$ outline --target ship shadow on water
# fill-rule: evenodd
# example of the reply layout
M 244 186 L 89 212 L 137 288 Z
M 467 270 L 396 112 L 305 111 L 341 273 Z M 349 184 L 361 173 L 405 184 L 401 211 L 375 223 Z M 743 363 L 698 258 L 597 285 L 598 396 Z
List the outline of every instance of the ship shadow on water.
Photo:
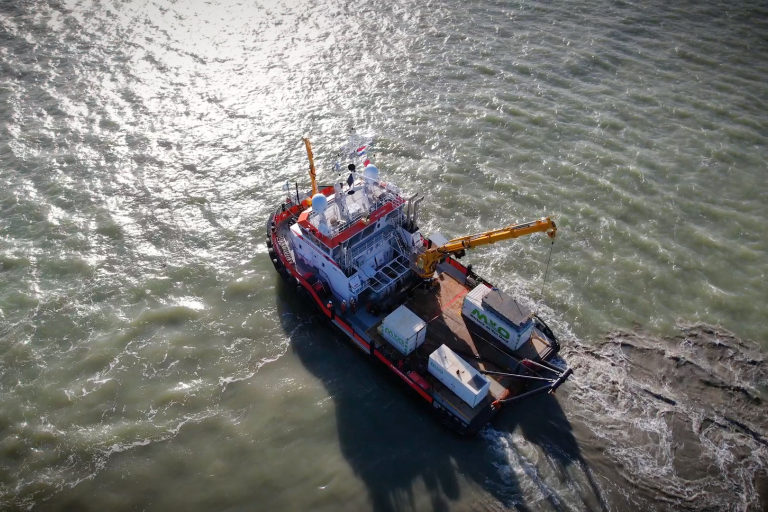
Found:
M 550 394 L 543 394 L 532 398 L 502 412 L 492 424 L 493 428 L 501 432 L 512 432 L 517 429 L 524 440 L 541 450 L 545 455 L 550 475 L 555 481 L 572 483 L 569 487 L 580 488 L 579 498 L 586 510 L 605 511 L 610 509 L 605 500 L 603 492 L 583 455 L 571 423 L 557 398 Z M 541 495 L 554 510 L 571 509 L 563 504 L 572 504 L 573 495 L 560 496 L 555 488 L 543 481 L 537 481 Z M 576 474 L 579 482 L 572 482 Z
M 564 412 L 555 398 L 548 396 L 503 410 L 490 427 L 473 437 L 460 436 L 441 425 L 426 406 L 410 393 L 409 389 L 378 365 L 374 365 L 316 312 L 313 304 L 281 281 L 278 287 L 277 308 L 287 333 L 295 322 L 312 318 L 310 335 L 304 334 L 291 340 L 291 348 L 307 370 L 321 382 L 334 403 L 340 449 L 354 472 L 365 484 L 373 510 L 380 512 L 423 510 L 445 511 L 460 500 L 471 502 L 473 510 L 481 503 L 492 509 L 502 506 L 524 511 L 540 508 L 526 502 L 521 483 L 494 437 L 506 437 L 518 428 L 527 441 L 547 451 L 546 459 L 557 467 L 560 479 L 567 477 L 565 469 L 573 463 L 586 466 Z M 538 484 L 544 499 L 556 510 L 562 509 L 565 502 L 550 485 Z M 598 487 L 591 482 L 598 497 Z M 478 486 L 486 492 L 477 492 Z

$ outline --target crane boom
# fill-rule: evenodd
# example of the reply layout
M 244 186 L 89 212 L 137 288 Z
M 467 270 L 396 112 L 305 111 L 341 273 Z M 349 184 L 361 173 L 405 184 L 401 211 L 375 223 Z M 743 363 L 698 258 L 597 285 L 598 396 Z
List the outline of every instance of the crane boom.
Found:
M 437 265 L 449 255 L 457 254 L 462 251 L 508 239 L 521 237 L 540 232 L 546 232 L 549 237 L 555 239 L 557 228 L 554 222 L 548 218 L 542 218 L 534 221 L 518 224 L 513 224 L 500 229 L 488 231 L 478 234 L 453 239 L 438 247 L 433 247 L 418 255 L 416 261 L 417 271 L 422 278 L 429 279 L 434 275 Z

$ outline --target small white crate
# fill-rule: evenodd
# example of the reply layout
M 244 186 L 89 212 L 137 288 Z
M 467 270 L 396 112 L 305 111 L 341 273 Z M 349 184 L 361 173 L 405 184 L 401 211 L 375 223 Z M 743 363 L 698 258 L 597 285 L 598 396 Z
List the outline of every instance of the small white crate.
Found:
M 470 406 L 474 407 L 486 397 L 489 391 L 490 381 L 444 344 L 442 345 L 429 356 L 429 372 Z
M 406 306 L 402 305 L 384 319 L 381 328 L 381 334 L 388 342 L 404 355 L 408 355 L 424 343 L 426 336 L 427 323 L 407 308 Z

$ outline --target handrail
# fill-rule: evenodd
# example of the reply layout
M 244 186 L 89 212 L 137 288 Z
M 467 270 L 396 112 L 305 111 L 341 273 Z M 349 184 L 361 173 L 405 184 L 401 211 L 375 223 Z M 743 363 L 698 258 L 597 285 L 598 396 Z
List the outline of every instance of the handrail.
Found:
M 390 196 L 376 202 L 371 205 L 368 209 L 357 214 L 347 222 L 340 227 L 332 229 L 328 235 L 328 238 L 334 238 L 354 225 L 358 221 L 376 211 L 382 207 L 390 203 L 395 203 L 395 209 L 406 202 L 400 196 L 390 195 Z M 307 216 L 309 221 L 319 214 L 313 211 Z

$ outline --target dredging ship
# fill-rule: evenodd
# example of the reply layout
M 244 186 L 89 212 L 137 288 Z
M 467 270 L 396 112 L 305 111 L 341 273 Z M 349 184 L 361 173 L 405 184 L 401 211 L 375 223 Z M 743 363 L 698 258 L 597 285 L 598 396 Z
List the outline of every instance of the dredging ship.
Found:
M 489 422 L 504 404 L 521 401 L 541 393 L 553 393 L 574 371 L 551 363 L 561 346 L 550 328 L 538 315 L 458 261 L 467 250 L 504 240 L 543 232 L 554 240 L 558 228 L 549 218 L 514 224 L 499 229 L 449 240 L 437 232 L 425 237 L 418 226 L 419 209 L 424 196 L 407 196 L 394 184 L 382 180 L 378 169 L 371 161 L 373 140 L 355 133 L 340 151 L 333 167 L 337 177 L 332 185 L 318 187 L 310 140 L 303 139 L 308 156 L 311 191 L 300 195 L 298 185 L 268 218 L 266 242 L 271 260 L 281 277 L 312 301 L 322 315 L 374 363 L 383 366 L 424 402 L 443 424 L 463 434 L 473 434 Z

